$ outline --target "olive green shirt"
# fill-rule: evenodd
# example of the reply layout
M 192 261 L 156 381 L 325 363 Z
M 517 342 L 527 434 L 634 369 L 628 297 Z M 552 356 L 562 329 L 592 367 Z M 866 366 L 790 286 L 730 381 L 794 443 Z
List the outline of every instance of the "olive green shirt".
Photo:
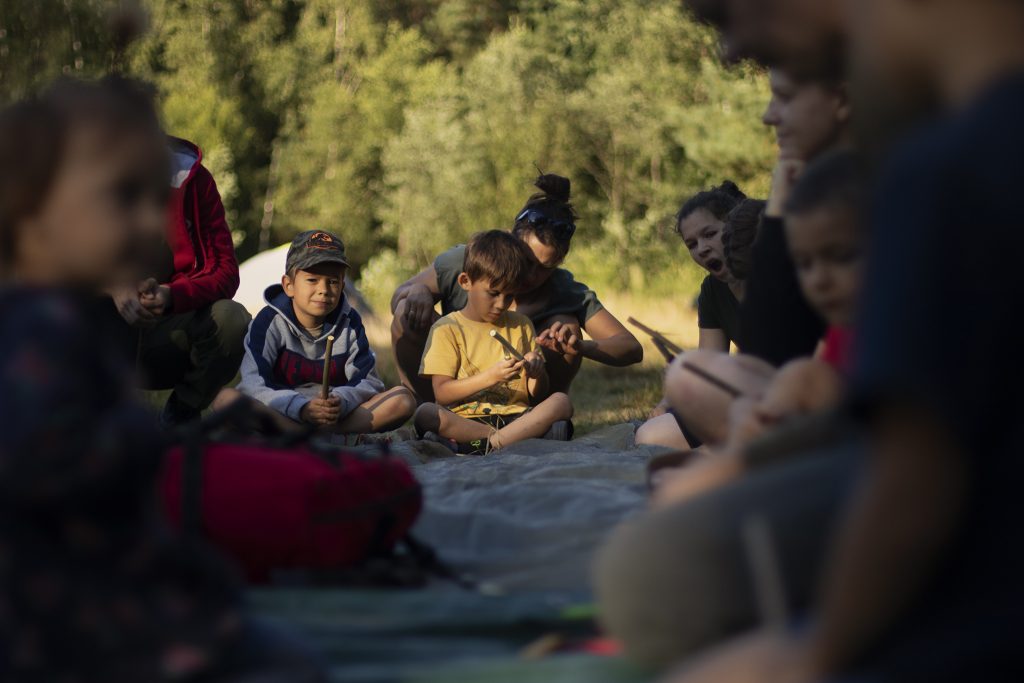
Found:
M 558 267 L 538 293 L 542 297 L 547 296 L 546 303 L 539 312 L 530 316 L 534 325 L 539 327 L 550 318 L 557 315 L 571 315 L 577 318 L 582 326 L 604 308 L 593 291 L 584 284 L 577 282 L 571 272 Z M 434 263 L 441 299 L 443 316 L 462 309 L 467 305 L 467 294 L 457 282 L 459 276 L 463 271 L 465 252 L 465 245 L 459 245 L 437 256 Z

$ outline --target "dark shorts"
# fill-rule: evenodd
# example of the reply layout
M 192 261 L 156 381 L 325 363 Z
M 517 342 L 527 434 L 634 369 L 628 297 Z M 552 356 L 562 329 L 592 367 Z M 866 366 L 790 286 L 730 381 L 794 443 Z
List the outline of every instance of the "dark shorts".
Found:
M 496 414 L 470 418 L 469 419 L 475 422 L 481 423 L 494 429 L 499 430 L 530 412 L 530 408 L 521 413 L 508 415 L 500 415 Z
M 702 440 L 692 433 L 685 423 L 673 409 L 668 409 L 668 414 L 672 415 L 680 429 L 687 443 L 691 449 L 696 449 L 702 446 L 703 444 Z

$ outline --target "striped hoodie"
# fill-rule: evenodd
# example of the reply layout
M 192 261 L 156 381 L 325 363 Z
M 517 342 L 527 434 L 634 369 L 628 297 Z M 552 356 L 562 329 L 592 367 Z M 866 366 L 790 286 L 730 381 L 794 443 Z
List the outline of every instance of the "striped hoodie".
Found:
M 376 357 L 369 345 L 361 318 L 344 297 L 337 309 L 328 316 L 320 337 L 315 339 L 297 322 L 291 300 L 280 285 L 273 285 L 265 291 L 266 306 L 251 323 L 245 342 L 245 354 L 241 368 L 242 378 L 237 390 L 298 422 L 302 409 L 310 400 L 319 396 L 323 376 L 327 337 L 332 334 L 335 338 L 330 367 L 331 394 L 340 398 L 342 419 L 362 404 L 383 391 L 386 387 L 375 371 Z

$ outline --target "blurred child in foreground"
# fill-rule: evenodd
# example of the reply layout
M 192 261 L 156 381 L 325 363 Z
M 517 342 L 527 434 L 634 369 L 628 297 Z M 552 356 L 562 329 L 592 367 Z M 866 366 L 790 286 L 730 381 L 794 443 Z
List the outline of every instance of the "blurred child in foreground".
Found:
M 192 543 L 170 539 L 153 517 L 155 481 L 163 445 L 151 414 L 137 402 L 127 363 L 95 317 L 96 292 L 138 281 L 163 233 L 168 185 L 166 147 L 148 91 L 136 83 L 113 78 L 96 84 L 62 81 L 39 99 L 17 103 L 0 114 L 0 237 L 4 285 L 0 293 L 0 375 L 4 423 L 0 435 L 0 580 L 4 604 L 0 612 L 0 679 L 30 681 L 226 681 L 259 671 L 269 681 L 320 680 L 302 657 L 277 659 L 282 668 L 264 667 L 280 641 L 266 641 L 253 648 L 257 629 L 243 617 L 233 578 L 216 559 Z
M 760 396 L 737 399 L 731 409 L 729 437 L 722 448 L 685 467 L 664 475 L 655 497 L 658 504 L 671 504 L 732 480 L 744 471 L 743 454 L 745 447 L 767 430 L 794 418 L 838 407 L 843 394 L 843 375 L 849 371 L 851 338 L 861 291 L 862 254 L 865 241 L 862 226 L 863 207 L 866 200 L 861 166 L 853 153 L 837 152 L 826 156 L 808 168 L 786 203 L 785 223 L 787 240 L 803 295 L 829 326 L 817 357 L 790 362 L 777 371 Z
M 1016 268 L 993 267 L 995 255 L 1024 252 L 1024 227 L 1014 189 L 1024 183 L 1024 127 L 1024 5 L 1016 0 L 858 0 L 849 4 L 855 69 L 885 102 L 914 110 L 924 102 L 939 102 L 941 117 L 927 122 L 888 153 L 874 196 L 864 305 L 856 339 L 851 408 L 868 429 L 870 457 L 859 490 L 840 530 L 819 607 L 800 631 L 765 631 L 727 646 L 678 678 L 686 683 L 727 680 L 799 683 L 835 679 L 947 682 L 1023 680 L 1024 672 L 1019 623 L 1024 599 L 1024 555 L 1018 547 L 1024 439 L 1020 427 L 1024 368 L 998 349 L 1017 349 L 1024 341 L 1024 327 L 1006 324 L 1007 309 L 1024 296 L 1024 287 Z

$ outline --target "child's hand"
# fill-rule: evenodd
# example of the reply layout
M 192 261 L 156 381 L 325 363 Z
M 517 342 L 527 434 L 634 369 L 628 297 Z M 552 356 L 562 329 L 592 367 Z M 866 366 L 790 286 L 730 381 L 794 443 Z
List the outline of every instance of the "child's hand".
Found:
M 305 405 L 300 414 L 302 421 L 316 426 L 325 426 L 337 423 L 340 417 L 341 403 L 341 399 L 336 396 L 331 396 L 327 399 L 315 398 Z
M 156 315 L 142 304 L 138 288 L 134 287 L 123 287 L 111 292 L 112 299 L 119 313 L 128 325 L 135 327 L 148 327 L 156 323 Z
M 155 316 L 162 316 L 169 312 L 171 305 L 171 291 L 169 287 L 165 285 L 159 285 L 157 281 L 151 278 L 142 283 L 139 288 L 139 301 L 143 307 Z
M 543 375 L 544 371 L 544 360 L 543 356 L 535 352 L 530 352 L 524 355 L 523 368 L 528 378 L 537 378 Z
M 491 368 L 488 372 L 493 385 L 509 382 L 518 377 L 524 365 L 523 361 L 509 360 L 502 360 Z

